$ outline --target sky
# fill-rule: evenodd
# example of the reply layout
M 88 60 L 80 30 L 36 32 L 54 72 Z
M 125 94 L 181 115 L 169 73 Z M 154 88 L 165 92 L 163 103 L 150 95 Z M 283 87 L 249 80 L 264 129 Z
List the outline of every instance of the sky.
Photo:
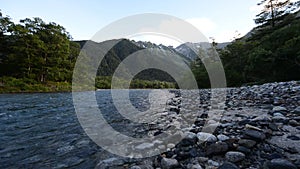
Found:
M 0 8 L 3 14 L 11 17 L 14 22 L 18 22 L 20 19 L 38 17 L 42 18 L 46 22 L 54 22 L 63 26 L 70 33 L 74 40 L 85 40 L 90 39 L 97 31 L 115 21 L 128 16 L 146 13 L 158 13 L 170 15 L 184 20 L 192 24 L 197 28 L 211 41 L 210 37 L 213 37 L 217 43 L 230 41 L 239 34 L 244 35 L 252 29 L 255 25 L 254 21 L 255 15 L 261 11 L 256 5 L 260 0 L 149 0 L 147 1 L 141 0 L 79 0 L 7 0 L 1 2 Z M 166 45 L 178 46 L 178 43 L 164 37 L 157 37 L 146 36 L 137 38 L 147 41 L 151 41 L 155 43 L 162 43 Z

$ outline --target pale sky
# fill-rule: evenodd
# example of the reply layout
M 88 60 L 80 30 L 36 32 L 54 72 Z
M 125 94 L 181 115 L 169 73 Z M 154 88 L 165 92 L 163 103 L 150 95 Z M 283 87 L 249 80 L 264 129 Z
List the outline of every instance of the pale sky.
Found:
M 149 1 L 137 0 L 89 0 L 84 1 L 74 0 L 9 0 L 1 2 L 1 10 L 4 15 L 8 15 L 16 22 L 25 18 L 39 17 L 48 22 L 55 22 L 63 26 L 72 36 L 74 40 L 85 40 L 89 39 L 98 31 L 105 26 L 117 20 L 127 16 L 146 13 L 159 13 L 171 15 L 187 21 L 199 29 L 207 38 L 214 37 L 217 42 L 229 42 L 236 35 L 236 31 L 243 35 L 250 31 L 255 25 L 254 21 L 255 15 L 259 13 L 259 9 L 256 4 L 261 0 L 153 0 Z M 165 39 L 159 38 L 144 37 L 140 39 L 151 41 L 155 43 L 163 43 L 166 45 L 179 45 Z

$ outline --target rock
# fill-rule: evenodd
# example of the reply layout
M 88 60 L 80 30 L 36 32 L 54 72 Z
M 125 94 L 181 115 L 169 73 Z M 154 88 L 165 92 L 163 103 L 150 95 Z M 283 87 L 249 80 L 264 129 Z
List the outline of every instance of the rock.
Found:
M 221 134 L 217 136 L 218 140 L 221 141 L 225 141 L 229 139 L 229 137 L 225 135 Z
M 129 168 L 131 169 L 143 169 L 139 166 L 133 166 L 131 167 Z
M 297 169 L 297 167 L 289 161 L 285 159 L 277 158 L 279 159 L 274 159 L 269 162 L 265 162 L 264 167 L 264 169 Z
M 299 106 L 293 110 L 293 113 L 296 114 L 300 114 L 300 106 Z
M 200 143 L 207 142 L 216 142 L 217 140 L 217 138 L 212 134 L 203 132 L 199 132 L 198 134 L 197 132 L 197 136 Z
M 275 116 L 273 117 L 272 118 L 273 122 L 287 124 L 289 120 L 289 119 L 284 116 Z
M 209 133 L 213 133 L 220 124 L 215 122 L 216 123 L 206 125 L 203 127 L 202 132 Z
M 188 164 L 187 167 L 187 169 L 202 169 L 201 165 L 199 164 Z
M 217 167 L 221 165 L 217 162 L 212 160 L 208 160 L 208 162 L 207 162 L 209 166 L 213 167 Z
M 152 143 L 143 143 L 141 144 L 137 146 L 136 145 L 136 149 L 140 150 L 149 149 L 153 147 L 155 145 Z
M 241 152 L 245 154 L 247 154 L 251 153 L 251 150 L 250 149 L 243 146 L 238 146 L 236 150 L 237 151 Z
M 246 123 L 245 128 L 250 129 L 257 130 L 258 131 L 262 131 L 260 128 L 247 124 Z
M 287 109 L 284 107 L 278 106 L 274 106 L 276 107 L 273 107 L 272 111 L 273 113 L 278 112 L 287 112 Z
M 171 169 L 179 166 L 179 164 L 177 160 L 176 159 L 164 158 L 161 160 L 161 165 L 162 169 Z
M 289 120 L 289 125 L 290 125 L 294 127 L 299 126 L 300 124 L 295 120 Z
M 227 151 L 228 149 L 228 145 L 226 143 L 222 142 L 217 142 L 217 143 L 209 145 L 208 147 L 207 145 L 206 151 L 206 155 L 211 156 L 209 155 L 214 155 L 221 154 Z
M 270 117 L 266 115 L 261 115 L 263 116 L 259 116 L 251 120 L 251 121 L 256 122 L 260 121 L 263 122 L 271 122 L 271 118 Z
M 245 138 L 249 138 L 257 141 L 264 141 L 262 140 L 266 139 L 266 135 L 262 132 L 254 130 L 245 130 L 244 132 L 244 136 Z
M 104 160 L 97 164 L 96 168 L 101 169 L 103 168 L 114 167 L 123 165 L 125 162 L 125 161 L 119 158 L 110 158 L 105 160 Z
M 167 143 L 167 148 L 171 149 L 175 147 L 177 145 L 170 143 L 168 145 Z
M 181 142 L 182 145 L 185 146 L 192 145 L 196 143 L 197 141 L 197 135 L 194 133 L 190 132 L 186 132 L 185 134 L 186 136 Z
M 256 143 L 254 140 L 244 139 L 242 139 L 238 141 L 238 144 L 245 147 L 250 148 L 254 147 Z
M 241 161 L 245 158 L 245 154 L 240 152 L 232 151 L 230 151 L 225 154 L 225 158 L 230 162 L 235 162 L 233 163 Z
M 213 144 L 212 144 L 208 146 L 207 146 L 206 150 L 206 154 L 209 156 L 211 155 L 215 155 L 223 153 L 227 151 L 228 150 L 228 146 L 227 143 L 222 142 L 218 142 Z
M 240 168 L 235 165 L 235 164 L 228 162 L 223 163 L 220 167 L 219 165 L 218 169 L 238 169 Z
M 295 135 L 294 135 L 287 136 L 288 139 L 296 141 L 300 140 L 300 137 L 299 137 Z
M 281 113 L 278 112 L 273 114 L 274 117 L 279 116 L 283 117 L 285 116 Z

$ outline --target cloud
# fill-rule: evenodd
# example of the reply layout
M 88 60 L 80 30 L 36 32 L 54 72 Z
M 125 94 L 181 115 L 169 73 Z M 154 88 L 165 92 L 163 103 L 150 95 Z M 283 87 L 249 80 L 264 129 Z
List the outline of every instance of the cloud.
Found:
M 161 34 L 142 34 L 140 35 L 135 36 L 129 38 L 136 41 L 151 41 L 149 42 L 154 43 L 158 45 L 161 44 L 165 45 L 170 46 L 176 47 L 180 45 L 182 42 L 180 42 L 175 39 L 173 39 L 170 37 L 165 36 Z
M 210 33 L 214 31 L 216 28 L 217 27 L 215 23 L 209 19 L 207 18 L 188 18 L 190 19 L 186 19 L 186 21 L 193 25 L 198 29 L 205 35 Z

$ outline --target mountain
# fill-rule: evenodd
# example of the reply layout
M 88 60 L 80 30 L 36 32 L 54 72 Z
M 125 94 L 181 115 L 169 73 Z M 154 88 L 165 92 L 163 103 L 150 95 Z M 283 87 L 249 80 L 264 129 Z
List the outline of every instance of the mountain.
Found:
M 207 42 L 203 42 L 195 43 L 188 42 L 183 44 L 175 48 L 176 51 L 181 54 L 187 57 L 192 60 L 194 60 L 199 57 L 198 54 L 200 49 L 206 50 L 210 48 L 211 48 L 211 44 Z M 222 49 L 226 47 L 231 42 L 227 42 L 225 43 L 218 43 L 217 45 L 217 49 Z
M 153 43 L 147 42 L 139 42 L 131 41 L 127 39 L 122 39 L 109 50 L 102 60 L 97 72 L 97 76 L 112 76 L 122 61 L 130 55 L 136 52 L 141 51 L 144 49 L 159 51 L 162 56 L 160 57 L 165 57 L 169 56 L 173 57 L 172 61 L 173 61 L 175 65 L 185 64 L 189 66 L 192 60 L 177 52 L 174 48 L 161 45 L 157 45 Z M 170 75 L 163 71 L 156 69 L 148 69 L 141 72 L 135 76 L 135 79 L 148 80 L 157 80 L 161 81 L 174 82 L 174 79 Z M 81 47 L 83 53 L 87 54 L 90 58 L 97 57 L 97 52 L 102 50 L 102 46 L 104 42 L 99 43 L 91 41 L 76 41 Z M 138 65 L 145 65 L 148 63 L 142 58 L 134 61 Z M 89 51 L 84 51 L 86 47 L 84 45 L 88 44 Z M 128 74 L 129 70 L 125 69 L 121 71 Z M 150 52 L 148 57 L 152 57 Z M 96 64 L 91 61 L 90 64 Z M 167 64 L 166 62 L 161 64 Z M 170 60 L 167 61 L 170 62 Z M 113 41 L 115 40 L 110 40 Z

